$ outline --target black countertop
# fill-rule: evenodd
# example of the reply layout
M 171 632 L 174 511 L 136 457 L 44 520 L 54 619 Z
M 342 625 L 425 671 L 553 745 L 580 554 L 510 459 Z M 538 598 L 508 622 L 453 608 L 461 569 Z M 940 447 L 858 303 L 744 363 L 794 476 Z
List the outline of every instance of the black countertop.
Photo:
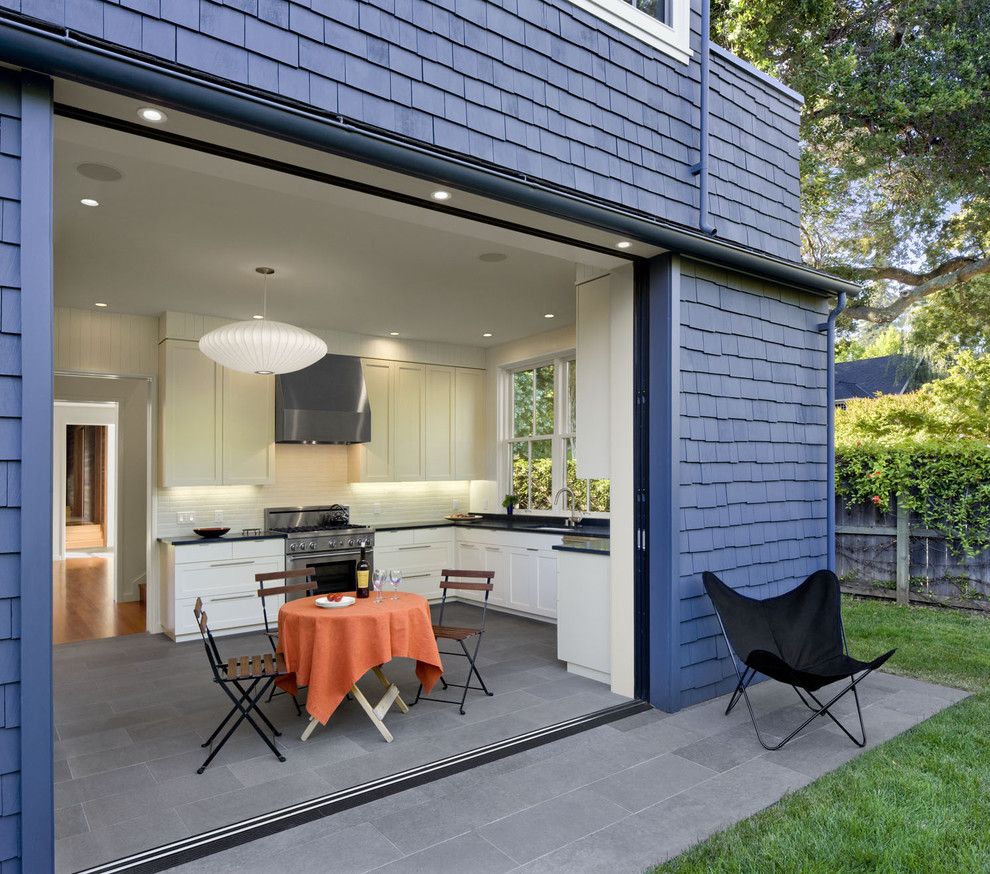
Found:
M 398 523 L 370 524 L 378 531 L 391 531 L 421 529 L 443 527 L 479 528 L 483 529 L 552 535 L 561 535 L 565 532 L 552 532 L 536 530 L 541 527 L 555 527 L 564 528 L 564 519 L 551 517 L 528 518 L 511 517 L 504 515 L 485 515 L 481 520 L 470 522 L 458 522 L 445 519 Z M 605 520 L 585 520 L 577 529 L 571 529 L 567 532 L 583 536 L 608 539 L 610 535 L 609 523 Z
M 583 554 L 609 556 L 610 554 L 610 545 L 606 543 L 599 547 L 571 545 L 555 545 L 550 548 L 555 551 L 579 553 Z
M 284 540 L 286 535 L 278 534 L 244 535 L 229 533 L 220 537 L 204 538 L 194 534 L 182 535 L 171 537 L 158 537 L 159 542 L 171 545 L 195 545 L 226 542 L 277 539 Z

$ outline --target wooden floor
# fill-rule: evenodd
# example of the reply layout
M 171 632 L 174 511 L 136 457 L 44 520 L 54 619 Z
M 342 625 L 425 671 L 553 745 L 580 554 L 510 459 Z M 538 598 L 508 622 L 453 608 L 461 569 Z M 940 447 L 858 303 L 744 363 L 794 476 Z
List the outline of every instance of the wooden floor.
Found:
M 132 634 L 145 631 L 145 605 L 139 602 L 115 602 L 113 596 L 112 558 L 94 556 L 53 562 L 53 644 Z

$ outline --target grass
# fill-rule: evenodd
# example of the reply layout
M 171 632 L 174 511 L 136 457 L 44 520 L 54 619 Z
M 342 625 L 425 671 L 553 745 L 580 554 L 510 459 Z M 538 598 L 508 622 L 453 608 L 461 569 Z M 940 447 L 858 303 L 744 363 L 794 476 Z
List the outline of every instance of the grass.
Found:
M 975 694 L 894 739 L 873 749 L 757 815 L 739 823 L 658 868 L 655 872 L 761 872 L 927 872 L 953 874 L 990 871 L 990 618 L 923 607 L 902 607 L 887 603 L 846 599 L 843 608 L 851 652 L 865 659 L 895 646 L 898 650 L 884 670 L 965 689 Z

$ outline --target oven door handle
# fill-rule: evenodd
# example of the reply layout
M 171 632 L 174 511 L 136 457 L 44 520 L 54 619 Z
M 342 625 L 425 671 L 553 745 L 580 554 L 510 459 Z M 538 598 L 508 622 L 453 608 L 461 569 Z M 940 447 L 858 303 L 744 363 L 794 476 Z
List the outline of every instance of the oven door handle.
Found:
M 353 551 L 325 553 L 310 552 L 303 554 L 292 554 L 287 556 L 290 563 L 299 566 L 309 566 L 315 563 L 319 563 L 324 564 L 336 561 L 348 561 L 360 558 L 360 550 Z M 371 554 L 372 550 L 366 548 L 366 556 Z

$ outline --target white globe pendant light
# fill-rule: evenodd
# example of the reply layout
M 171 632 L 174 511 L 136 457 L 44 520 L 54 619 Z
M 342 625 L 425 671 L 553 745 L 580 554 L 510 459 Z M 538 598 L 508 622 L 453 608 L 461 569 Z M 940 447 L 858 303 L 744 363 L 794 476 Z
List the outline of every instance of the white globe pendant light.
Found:
M 271 267 L 260 267 L 255 270 L 265 277 L 264 308 L 262 318 L 230 323 L 207 333 L 199 340 L 199 348 L 207 357 L 228 368 L 242 372 L 266 375 L 287 373 L 303 369 L 319 360 L 327 354 L 327 345 L 321 338 L 299 327 L 267 319 L 267 278 L 275 272 Z

